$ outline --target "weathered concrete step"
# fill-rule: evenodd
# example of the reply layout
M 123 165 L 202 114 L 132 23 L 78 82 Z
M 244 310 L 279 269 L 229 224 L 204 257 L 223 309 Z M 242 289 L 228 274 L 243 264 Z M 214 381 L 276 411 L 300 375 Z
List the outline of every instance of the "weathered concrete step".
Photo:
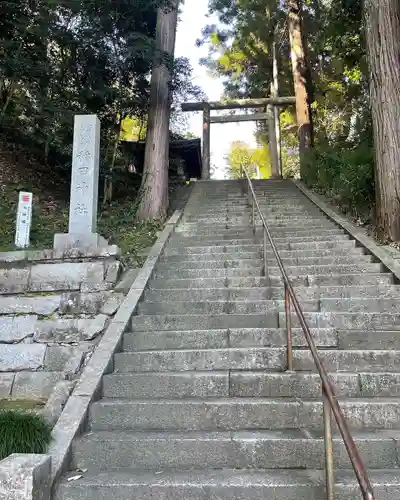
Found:
M 173 270 L 156 268 L 154 275 L 155 278 L 160 279 L 179 279 L 202 278 L 247 277 L 261 276 L 261 262 L 258 268 L 245 268 L 231 269 L 227 268 L 219 269 L 180 269 Z
M 162 262 L 157 265 L 157 270 L 163 270 L 196 269 L 224 269 L 231 268 L 229 269 L 242 268 L 260 268 L 261 258 L 259 254 L 258 257 L 254 259 L 246 259 L 242 258 L 238 259 L 214 260 L 196 262 L 183 260 L 179 262 L 166 263 Z
M 296 296 L 300 299 L 370 299 L 381 298 L 388 299 L 392 298 L 400 299 L 400 286 L 387 284 L 388 285 L 371 285 L 367 286 L 358 285 L 338 286 L 322 286 L 300 287 L 295 287 Z M 283 299 L 284 292 L 281 287 L 273 287 L 268 289 L 269 296 L 264 295 L 263 298 Z M 235 291 L 231 296 L 238 299 L 241 293 L 246 294 L 246 289 Z M 250 291 L 256 296 L 255 290 L 247 289 Z M 190 290 L 187 296 L 195 290 Z
M 230 328 L 278 328 L 278 313 L 267 313 L 269 314 L 252 315 L 240 314 L 206 315 L 173 315 L 133 316 L 131 321 L 132 331 L 173 330 L 188 330 L 192 329 L 197 330 L 223 329 Z
M 375 330 L 373 329 L 365 331 L 361 330 L 354 330 L 348 329 L 346 330 L 337 330 L 339 346 L 342 349 L 361 349 L 365 348 L 383 350 L 387 349 L 400 350 L 400 330 L 388 329 Z
M 174 279 L 206 278 L 231 277 L 248 277 L 261 275 L 261 262 L 259 268 L 234 268 L 212 269 L 207 268 L 203 269 L 180 269 L 156 268 L 155 274 L 155 278 Z M 284 266 L 289 277 L 294 277 L 304 275 L 330 275 L 364 273 L 380 273 L 383 266 L 379 263 L 367 263 L 359 262 L 349 265 L 344 264 L 336 265 L 313 265 L 291 266 Z M 272 277 L 280 275 L 280 269 L 276 266 L 268 268 L 268 274 Z
M 322 395 L 320 377 L 317 373 L 299 372 L 257 372 L 226 370 L 217 371 L 155 372 L 129 373 L 113 373 L 105 376 L 103 380 L 103 398 L 152 399 L 216 398 L 239 397 L 320 399 Z M 342 372 L 329 374 L 336 395 L 341 398 L 400 397 L 400 373 L 375 372 L 363 373 Z
M 125 333 L 123 340 L 123 351 L 178 349 L 205 349 L 237 347 L 286 347 L 287 341 L 286 329 L 273 328 L 269 329 L 255 328 L 229 328 L 229 329 L 166 331 L 150 331 L 130 333 Z M 313 339 L 319 347 L 338 347 L 338 337 L 335 329 L 312 329 Z M 297 347 L 304 347 L 308 345 L 306 341 L 302 329 L 292 329 L 293 337 L 293 345 Z
M 243 268 L 260 267 L 261 251 L 257 256 L 249 259 L 241 255 L 240 258 L 233 258 L 225 257 L 225 259 L 219 259 L 211 260 L 211 254 L 209 260 L 203 259 L 198 261 L 183 259 L 179 262 L 173 262 L 163 261 L 157 265 L 157 269 L 167 270 L 180 269 L 202 269 L 213 268 L 217 269 L 232 268 Z M 368 255 L 351 254 L 349 255 L 343 255 L 332 257 L 308 257 L 304 258 L 296 257 L 284 257 L 282 260 L 285 266 L 326 265 L 332 266 L 344 264 L 364 263 L 368 263 L 372 262 L 372 257 Z M 269 258 L 267 261 L 268 266 L 276 266 L 276 258 Z
M 171 398 L 175 399 L 186 398 L 195 398 L 228 397 L 230 392 L 229 387 L 229 371 L 202 371 L 172 372 L 163 372 L 127 373 L 114 373 L 103 376 L 103 397 L 108 398 L 141 398 L 146 399 Z
M 116 353 L 114 357 L 114 372 L 152 372 L 156 371 L 219 370 L 257 370 L 284 371 L 287 366 L 285 349 L 281 348 L 232 348 L 226 349 L 182 350 L 145 351 Z M 303 362 L 307 367 L 307 359 Z
M 296 398 L 305 399 L 321 398 L 322 394 L 320 377 L 318 373 L 298 372 L 286 372 L 282 373 L 231 371 L 230 376 L 229 396 L 234 397 Z M 336 395 L 341 398 L 373 398 L 377 397 L 381 398 L 398 397 L 400 393 L 400 374 L 383 372 L 359 372 L 355 373 L 351 372 L 330 372 L 329 375 Z
M 182 242 L 178 245 L 168 245 L 163 255 L 183 255 L 188 254 L 209 253 L 213 254 L 249 251 L 260 251 L 263 242 L 255 243 L 256 242 L 243 244 L 239 242 L 237 243 L 233 241 L 206 245 L 198 243 Z M 298 243 L 286 240 L 282 243 L 274 241 L 279 251 L 311 251 L 315 249 L 338 249 L 342 250 L 348 248 L 350 249 L 355 248 L 355 240 L 348 239 L 340 241 L 324 241 L 302 242 Z
M 133 468 L 150 470 L 177 469 L 185 470 L 194 468 L 217 469 L 323 469 L 325 461 L 323 437 L 317 433 L 309 433 L 301 430 L 273 431 L 204 432 L 93 432 L 86 434 L 74 442 L 72 453 L 73 459 L 72 466 L 78 469 L 101 470 L 121 468 Z M 365 466 L 369 468 L 394 468 L 400 465 L 398 458 L 400 447 L 400 436 L 398 432 L 382 431 L 377 433 L 361 433 L 353 436 Z M 351 464 L 341 436 L 333 439 L 333 455 L 336 468 L 350 468 Z
M 279 234 L 272 234 L 273 239 L 276 244 L 301 243 L 332 242 L 332 241 L 337 242 L 348 241 L 349 237 L 345 234 L 331 231 L 327 234 L 317 234 L 313 235 L 311 230 L 308 235 L 297 235 L 292 233 L 283 235 Z M 186 235 L 180 238 L 176 235 L 171 241 L 169 246 L 188 245 L 192 246 L 197 243 L 201 243 L 209 245 L 221 242 L 222 243 L 227 241 L 222 238 L 222 234 L 215 233 L 211 234 Z M 252 233 L 240 233 L 244 237 L 251 237 Z M 239 237 L 235 234 L 230 235 L 224 235 L 229 237 L 232 239 Z M 256 236 L 260 242 L 261 240 L 262 232 Z
M 271 233 L 281 233 L 305 235 L 307 231 L 314 232 L 317 234 L 328 234 L 331 232 L 336 232 L 343 235 L 344 230 L 335 226 L 330 220 L 314 219 L 303 220 L 305 219 L 289 220 L 286 221 L 282 220 L 274 220 L 266 221 Z M 246 233 L 252 231 L 249 219 L 245 220 L 237 220 L 227 219 L 219 224 L 213 222 L 206 224 L 188 223 L 180 225 L 174 232 L 178 235 L 195 234 L 214 234 Z M 255 222 L 261 230 L 261 220 Z
M 126 470 L 88 473 L 78 481 L 69 481 L 65 478 L 58 487 L 54 500 L 109 500 L 113 498 L 120 500 L 152 500 L 156 499 L 175 500 L 230 500 L 235 499 L 258 500 L 267 498 L 271 500 L 322 500 L 324 492 L 322 471 L 311 474 L 307 471 L 291 470 L 271 471 L 210 470 L 194 471 L 152 472 L 140 471 L 131 469 Z M 400 481 L 393 477 L 392 481 L 396 493 L 400 491 Z M 354 486 L 349 488 L 346 484 L 343 491 L 354 493 Z M 398 496 L 390 496 L 386 496 L 381 500 L 397 500 Z M 335 497 L 339 500 L 349 500 L 350 497 Z
M 358 313 L 334 312 L 305 312 L 304 315 L 310 328 L 336 328 L 342 330 L 400 330 L 400 313 L 393 314 L 387 313 L 368 313 L 362 312 Z M 285 324 L 285 313 L 279 313 L 279 324 L 282 328 Z M 292 325 L 296 327 L 300 326 L 296 315 L 292 315 Z
M 219 288 L 223 287 L 230 288 L 235 287 L 239 288 L 258 287 L 266 287 L 271 286 L 274 288 L 283 286 L 283 282 L 281 276 L 270 276 L 266 278 L 258 276 L 248 277 L 233 277 L 207 278 L 203 276 L 202 277 L 182 279 L 177 278 L 153 279 L 150 283 L 150 288 L 159 289 L 188 288 Z M 302 276 L 291 277 L 291 282 L 296 288 L 309 286 L 314 288 L 319 286 L 323 287 L 332 286 L 336 287 L 351 286 L 365 286 L 369 285 L 374 286 L 393 285 L 393 276 L 389 273 L 375 273 L 359 274 L 319 275 L 310 275 L 306 274 Z
M 115 354 L 114 361 L 114 368 L 116 372 L 135 372 L 211 370 L 250 370 L 285 371 L 287 367 L 286 348 L 255 347 L 255 348 L 247 347 L 246 348 L 192 349 L 152 351 L 124 352 Z M 320 350 L 319 355 L 322 362 L 327 371 L 334 372 L 350 371 L 355 369 L 365 372 L 400 372 L 400 360 L 399 351 L 371 350 Z M 293 350 L 294 371 L 316 371 L 315 363 L 309 350 Z
M 306 425 L 308 429 L 323 430 L 323 402 L 312 400 L 257 398 L 213 398 L 215 399 L 155 400 L 134 400 L 104 399 L 92 404 L 90 410 L 90 430 L 233 430 L 280 429 L 298 429 Z M 340 404 L 350 429 L 355 430 L 380 429 L 400 429 L 400 398 L 356 398 L 354 399 L 341 399 Z
M 284 301 L 258 300 L 230 300 L 198 301 L 182 300 L 178 302 L 172 301 L 160 301 L 152 302 L 147 300 L 139 305 L 137 314 L 144 315 L 175 314 L 180 314 L 184 315 L 191 314 L 253 314 L 285 311 L 285 306 Z M 318 300 L 302 301 L 302 306 L 304 311 L 318 311 L 322 310 Z M 336 299 L 332 299 L 337 304 Z M 340 310 L 344 309 L 343 305 Z
M 161 289 L 157 289 L 151 288 L 145 292 L 145 300 L 149 302 L 160 301 L 207 301 L 222 300 L 229 301 L 246 300 L 250 301 L 269 300 L 283 300 L 284 296 L 284 291 L 282 286 L 277 287 L 267 287 L 231 288 L 223 287 L 219 288 Z M 400 298 L 400 287 L 393 285 L 382 286 L 365 287 L 361 286 L 337 287 L 295 287 L 295 293 L 299 300 L 342 299 L 346 304 L 346 300 L 364 299 L 369 300 L 381 299 L 392 301 L 398 301 Z
M 200 252 L 198 253 L 190 253 L 183 256 L 181 254 L 177 255 L 164 255 L 161 260 L 161 262 L 179 262 L 183 260 L 187 262 L 192 261 L 196 262 L 212 260 L 241 259 L 247 259 L 260 258 L 262 254 L 261 243 L 255 251 L 250 251 L 240 252 L 239 257 L 236 252 L 224 253 L 218 252 L 213 254 Z M 297 258 L 301 259 L 310 258 L 324 258 L 347 257 L 357 257 L 365 255 L 363 248 L 357 247 L 352 248 L 347 248 L 343 249 L 339 248 L 323 250 L 323 249 L 306 250 L 302 251 L 290 250 L 281 250 L 279 253 L 282 259 L 290 259 Z M 268 258 L 272 260 L 273 256 L 272 250 L 267 250 Z
M 343 299 L 331 298 L 325 298 L 320 300 L 320 310 L 333 312 L 337 311 L 352 312 L 361 312 L 361 311 L 373 313 L 373 312 L 394 313 L 400 313 L 400 302 L 398 297 L 396 298 L 347 298 Z

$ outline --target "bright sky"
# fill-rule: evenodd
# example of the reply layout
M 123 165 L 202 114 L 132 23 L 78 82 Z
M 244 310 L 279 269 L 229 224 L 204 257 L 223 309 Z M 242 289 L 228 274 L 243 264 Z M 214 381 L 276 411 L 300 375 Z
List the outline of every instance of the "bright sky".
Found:
M 207 96 L 208 100 L 219 100 L 223 93 L 223 83 L 217 78 L 213 78 L 208 75 L 205 67 L 200 66 L 199 59 L 207 55 L 208 51 L 206 46 L 199 48 L 195 46 L 196 39 L 200 38 L 202 28 L 208 23 L 217 23 L 216 19 L 206 17 L 208 9 L 208 0 L 186 0 L 182 8 L 181 20 L 178 27 L 175 53 L 177 57 L 189 57 L 193 70 L 193 79 L 195 84 L 199 85 Z M 254 133 L 255 129 L 255 123 L 249 122 L 241 123 L 211 124 L 211 164 L 217 168 L 213 178 L 223 178 L 223 174 L 225 162 L 224 157 L 229 152 L 231 142 L 235 140 L 241 140 L 255 147 Z M 193 133 L 198 137 L 202 137 L 202 113 L 189 113 L 189 131 Z

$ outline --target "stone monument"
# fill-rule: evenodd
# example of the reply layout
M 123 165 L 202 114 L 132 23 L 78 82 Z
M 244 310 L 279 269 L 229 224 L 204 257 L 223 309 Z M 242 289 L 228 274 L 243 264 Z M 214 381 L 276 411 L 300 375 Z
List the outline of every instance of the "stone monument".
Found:
M 30 234 L 32 211 L 32 203 L 33 195 L 29 192 L 25 192 L 21 191 L 19 194 L 19 199 L 18 204 L 16 225 L 15 242 L 15 246 L 18 248 L 24 248 L 29 246 L 30 242 Z
M 74 248 L 103 247 L 108 245 L 107 241 L 97 233 L 98 188 L 99 172 L 100 138 L 100 122 L 96 115 L 76 115 L 74 123 L 73 149 L 69 221 L 69 228 L 67 234 L 54 234 L 54 248 L 59 251 Z

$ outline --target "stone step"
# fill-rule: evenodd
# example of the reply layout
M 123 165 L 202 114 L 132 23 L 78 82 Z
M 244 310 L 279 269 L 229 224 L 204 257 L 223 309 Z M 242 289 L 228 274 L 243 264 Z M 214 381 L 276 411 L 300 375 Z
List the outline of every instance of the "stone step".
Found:
M 252 251 L 260 251 L 262 247 L 262 242 L 256 243 L 246 243 L 234 242 L 235 240 L 206 245 L 186 242 L 174 246 L 169 244 L 164 253 L 165 256 L 174 255 L 196 254 L 200 253 L 205 254 L 209 253 L 211 254 Z M 311 251 L 315 249 L 338 249 L 342 250 L 355 248 L 355 241 L 348 239 L 340 241 L 324 241 L 302 242 L 298 243 L 286 241 L 281 243 L 275 241 L 275 245 L 279 251 Z
M 194 301 L 184 300 L 176 302 L 174 301 L 158 301 L 152 302 L 147 300 L 139 304 L 137 311 L 138 315 L 182 314 L 180 315 L 195 314 L 253 314 L 285 311 L 285 306 L 284 301 L 259 300 L 243 301 L 226 300 L 214 301 Z M 302 302 L 303 311 L 314 311 L 327 310 L 326 308 L 322 309 L 318 300 L 307 300 Z M 345 306 L 338 304 L 336 310 L 344 310 Z M 352 300 L 352 310 L 354 310 L 356 300 Z M 330 300 L 337 304 L 337 299 L 328 299 L 328 306 Z
M 116 353 L 114 357 L 114 370 L 120 373 L 165 371 L 248 370 L 283 371 L 287 369 L 286 348 L 254 347 L 244 348 L 206 349 L 192 349 L 173 350 L 128 352 Z M 350 371 L 355 369 L 365 372 L 400 372 L 400 360 L 399 351 L 377 350 L 336 350 L 320 350 L 319 356 L 326 370 L 332 372 Z M 315 362 L 309 350 L 293 350 L 294 371 L 316 371 Z
M 259 253 L 258 257 L 250 259 L 239 258 L 235 259 L 217 260 L 213 260 L 196 262 L 183 260 L 181 262 L 167 263 L 162 262 L 157 265 L 156 269 L 162 271 L 185 269 L 234 269 L 238 268 L 247 269 L 255 268 L 259 269 L 261 264 L 261 258 Z M 270 260 L 272 264 L 274 261 Z
M 300 372 L 257 372 L 226 370 L 213 371 L 208 371 L 115 373 L 105 375 L 103 382 L 103 397 L 108 398 L 151 399 L 217 398 L 242 397 L 320 399 L 322 395 L 320 375 L 316 373 Z M 400 397 L 400 373 L 379 372 L 357 373 L 350 372 L 336 373 L 328 373 L 337 396 L 343 398 Z
M 209 301 L 220 300 L 231 301 L 246 300 L 250 301 L 269 300 L 283 300 L 284 294 L 283 287 L 268 287 L 232 288 L 220 287 L 222 288 L 160 289 L 151 288 L 145 292 L 145 300 L 148 302 L 161 301 L 169 301 L 173 302 L 186 301 Z M 379 299 L 393 301 L 400 299 L 400 286 L 376 286 L 366 287 L 360 286 L 338 287 L 295 287 L 295 294 L 299 300 L 346 299 L 346 300 L 363 299 L 372 300 Z
M 155 471 L 140 471 L 132 469 L 87 473 L 78 481 L 62 481 L 56 492 L 54 500 L 108 500 L 112 498 L 120 500 L 152 500 L 156 499 L 181 500 L 245 500 L 321 500 L 325 494 L 325 471 L 281 470 L 227 470 Z M 397 500 L 400 495 L 400 473 L 397 469 L 371 471 L 371 477 L 376 497 L 380 500 Z M 361 497 L 353 471 L 338 470 L 335 476 L 335 500 L 354 500 Z M 70 472 L 71 477 L 75 474 Z
M 196 262 L 214 260 L 239 259 L 256 259 L 261 258 L 263 250 L 261 245 L 261 243 L 255 251 L 250 251 L 240 252 L 240 256 L 233 251 L 229 253 L 217 252 L 213 254 L 200 252 L 181 255 L 163 255 L 160 262 L 170 263 L 183 261 L 187 262 L 192 261 Z M 347 248 L 343 249 L 339 248 L 323 250 L 325 249 L 317 250 L 319 249 L 301 251 L 291 250 L 281 250 L 279 254 L 282 259 L 330 258 L 343 257 L 360 257 L 366 255 L 363 248 L 357 247 L 352 248 Z M 267 257 L 271 260 L 275 257 L 271 250 L 267 249 Z
M 259 268 L 234 268 L 212 269 L 207 268 L 203 269 L 182 269 L 156 268 L 154 276 L 158 279 L 162 278 L 167 279 L 213 278 L 224 277 L 242 277 L 261 276 L 261 261 Z M 303 275 L 330 275 L 364 273 L 378 273 L 382 271 L 382 265 L 379 263 L 367 263 L 360 262 L 352 264 L 344 264 L 332 266 L 330 265 L 321 265 L 285 266 L 288 277 L 297 277 Z M 280 268 L 269 266 L 268 273 L 271 277 L 280 276 Z
M 279 234 L 272 234 L 273 239 L 276 244 L 286 245 L 292 243 L 301 243 L 301 244 L 321 242 L 325 243 L 330 242 L 340 242 L 349 240 L 349 237 L 343 233 L 331 231 L 327 234 L 319 234 L 313 235 L 310 230 L 308 235 L 297 235 L 292 233 L 283 235 Z M 226 243 L 226 239 L 236 239 L 240 236 L 250 238 L 252 237 L 252 233 L 250 230 L 249 233 L 239 233 L 224 235 L 217 233 L 190 235 L 186 235 L 180 238 L 177 235 L 171 239 L 169 246 L 188 245 L 192 246 L 197 243 L 201 243 L 209 245 L 221 242 L 221 244 Z M 255 237 L 261 242 L 262 233 L 260 232 Z M 225 236 L 225 240 L 220 236 Z
M 271 233 L 279 235 L 280 233 L 296 236 L 307 235 L 307 232 L 323 235 L 332 233 L 345 234 L 344 230 L 335 226 L 330 220 L 325 222 L 318 219 L 309 219 L 307 222 L 302 219 L 296 220 L 278 220 L 266 222 Z M 212 223 L 199 225 L 195 223 L 180 225 L 175 231 L 175 235 L 185 235 L 190 233 L 194 236 L 198 235 L 207 234 L 215 235 L 222 234 L 248 233 L 252 231 L 250 220 L 236 221 L 231 219 L 227 219 L 220 224 Z M 256 223 L 258 231 L 261 231 L 261 220 Z
M 129 333 L 125 333 L 123 339 L 123 351 L 177 349 L 202 349 L 246 347 L 286 347 L 287 341 L 286 329 L 270 328 L 231 328 L 229 329 L 195 330 L 185 330 L 149 331 Z M 338 335 L 334 329 L 311 329 L 315 344 L 320 347 L 338 347 Z M 302 329 L 295 327 L 292 331 L 293 337 L 293 345 L 297 347 L 306 347 L 307 345 Z M 367 343 L 362 347 L 367 348 Z M 345 331 L 342 336 L 345 338 Z
M 321 434 L 294 429 L 278 431 L 194 432 L 113 432 L 105 431 L 88 433 L 74 442 L 72 452 L 73 460 L 72 464 L 75 469 L 103 470 L 121 468 L 131 468 L 157 471 L 167 469 L 290 469 L 323 469 L 325 461 L 324 442 Z M 371 469 L 395 468 L 399 466 L 398 453 L 400 446 L 400 433 L 393 431 L 382 431 L 374 433 L 360 433 L 353 436 L 365 466 Z M 351 464 L 341 436 L 333 439 L 333 453 L 335 468 L 350 468 Z
M 278 313 L 267 313 L 269 314 L 252 315 L 240 314 L 206 315 L 175 315 L 133 316 L 131 320 L 132 331 L 173 330 L 188 330 L 192 329 L 199 330 L 205 330 L 235 328 L 278 328 Z
M 228 329 L 195 330 L 139 331 L 124 334 L 124 351 L 175 349 L 204 349 L 238 347 L 282 347 L 287 344 L 286 329 L 282 328 L 232 328 Z M 400 350 L 400 331 L 372 330 L 339 330 L 332 328 L 315 329 L 311 330 L 316 345 L 323 348 L 334 347 L 345 350 L 362 349 L 383 350 L 387 349 Z M 308 346 L 301 328 L 293 328 L 293 346 L 298 347 L 304 347 Z
M 281 276 L 270 276 L 267 278 L 257 276 L 251 277 L 232 277 L 208 278 L 202 277 L 182 279 L 176 278 L 154 279 L 150 281 L 150 289 L 197 288 L 220 288 L 224 287 L 229 288 L 267 287 L 271 286 L 274 288 L 283 286 L 283 282 Z M 291 282 L 294 287 L 304 287 L 309 286 L 310 288 L 331 286 L 335 287 L 352 286 L 365 286 L 369 285 L 374 286 L 393 285 L 393 276 L 389 273 L 375 273 L 361 274 L 357 274 L 321 275 L 308 275 L 298 276 L 295 278 L 291 277 Z
M 93 403 L 90 408 L 90 430 L 245 430 L 268 429 L 297 429 L 305 426 L 311 430 L 323 430 L 323 405 L 321 401 L 310 400 L 259 398 L 214 398 L 212 399 L 197 399 L 171 400 L 167 399 L 149 400 L 104 399 Z M 341 399 L 340 404 L 350 430 L 389 429 L 400 430 L 400 398 L 356 398 L 354 399 Z
M 349 329 L 345 330 L 337 330 L 338 340 L 338 344 L 341 349 L 359 349 L 366 348 L 382 350 L 383 349 L 400 349 L 400 330 L 390 330 L 386 329 L 376 330 L 373 329 L 364 331 L 362 330 L 354 330 Z
M 358 313 L 348 312 L 305 312 L 304 316 L 310 328 L 336 328 L 342 330 L 395 330 L 400 330 L 400 313 L 370 313 L 362 312 Z M 285 313 L 279 313 L 279 324 L 282 328 L 286 324 Z M 293 327 L 299 327 L 300 325 L 296 315 L 292 315 L 291 319 Z
M 220 259 L 211 260 L 211 255 L 208 256 L 210 260 L 201 260 L 197 261 L 184 259 L 175 262 L 163 261 L 157 265 L 157 269 L 162 270 L 187 269 L 204 269 L 244 268 L 259 267 L 261 259 L 261 250 L 255 257 L 247 258 L 241 255 L 237 258 L 227 257 Z M 372 257 L 368 255 L 352 254 L 348 255 L 342 255 L 331 257 L 308 257 L 304 258 L 298 257 L 287 257 L 281 258 L 285 266 L 327 265 L 332 266 L 344 264 L 363 263 L 368 263 L 372 262 Z M 268 266 L 272 267 L 276 266 L 277 260 L 271 256 L 267 261 Z

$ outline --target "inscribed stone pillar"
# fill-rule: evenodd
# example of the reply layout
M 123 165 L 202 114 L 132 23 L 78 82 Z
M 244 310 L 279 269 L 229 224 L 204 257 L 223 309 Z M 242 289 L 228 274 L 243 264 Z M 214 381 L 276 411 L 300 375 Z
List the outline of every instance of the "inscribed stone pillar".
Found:
M 54 240 L 54 248 L 61 249 L 87 247 L 95 247 L 107 245 L 106 241 L 97 234 L 97 217 L 98 195 L 99 167 L 100 141 L 100 122 L 96 115 L 75 115 L 73 146 L 69 220 L 69 229 L 67 234 L 56 234 Z

